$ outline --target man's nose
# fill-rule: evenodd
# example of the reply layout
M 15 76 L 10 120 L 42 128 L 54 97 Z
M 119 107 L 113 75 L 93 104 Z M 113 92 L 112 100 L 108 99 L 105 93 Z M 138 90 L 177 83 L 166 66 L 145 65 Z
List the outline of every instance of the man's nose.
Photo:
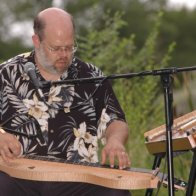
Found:
M 69 52 L 67 48 L 61 47 L 59 50 L 59 54 L 62 56 L 67 56 Z

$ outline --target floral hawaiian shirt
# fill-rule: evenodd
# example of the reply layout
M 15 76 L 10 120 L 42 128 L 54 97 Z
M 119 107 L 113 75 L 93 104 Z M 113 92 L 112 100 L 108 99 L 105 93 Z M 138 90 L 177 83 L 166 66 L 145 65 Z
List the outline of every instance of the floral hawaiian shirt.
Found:
M 41 75 L 37 67 L 35 69 L 38 81 L 43 84 L 41 90 L 45 98 L 40 98 L 37 91 L 25 70 L 25 66 L 27 62 L 31 62 L 35 65 L 34 56 L 34 51 L 31 52 L 19 55 L 11 59 L 0 65 L 0 72 L 1 76 L 0 81 L 0 126 L 8 132 L 15 134 L 19 141 L 21 142 L 24 154 L 40 155 L 61 158 L 72 161 L 89 162 L 94 163 L 98 162 L 98 140 L 104 142 L 105 131 L 110 122 L 116 119 L 125 121 L 125 116 L 115 96 L 111 86 L 108 80 L 104 80 L 97 82 L 59 83 L 61 84 L 48 83 Z M 85 63 L 78 58 L 74 57 L 69 68 L 61 77 L 59 81 L 65 81 L 70 79 L 89 78 L 103 76 L 102 72 L 98 68 L 91 64 Z

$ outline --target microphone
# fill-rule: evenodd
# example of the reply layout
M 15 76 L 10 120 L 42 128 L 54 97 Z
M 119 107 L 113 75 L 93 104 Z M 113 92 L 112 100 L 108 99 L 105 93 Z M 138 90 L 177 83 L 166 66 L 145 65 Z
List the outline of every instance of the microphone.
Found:
M 31 62 L 27 62 L 24 66 L 24 68 L 25 74 L 26 72 L 29 77 L 35 88 L 37 92 L 39 97 L 44 100 L 44 96 L 42 90 L 40 89 L 40 85 L 41 86 L 36 74 L 35 65 Z

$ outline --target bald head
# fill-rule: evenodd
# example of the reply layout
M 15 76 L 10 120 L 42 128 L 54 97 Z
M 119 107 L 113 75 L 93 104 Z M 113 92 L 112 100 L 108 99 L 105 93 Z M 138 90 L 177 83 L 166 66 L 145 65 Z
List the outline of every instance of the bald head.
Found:
M 73 34 L 74 37 L 74 25 L 72 16 L 67 12 L 61 9 L 52 7 L 54 8 L 48 8 L 42 11 L 35 17 L 34 22 L 34 33 L 38 35 L 41 41 L 47 33 L 48 32 L 54 31 L 56 30 L 63 29 L 67 32 L 69 32 Z

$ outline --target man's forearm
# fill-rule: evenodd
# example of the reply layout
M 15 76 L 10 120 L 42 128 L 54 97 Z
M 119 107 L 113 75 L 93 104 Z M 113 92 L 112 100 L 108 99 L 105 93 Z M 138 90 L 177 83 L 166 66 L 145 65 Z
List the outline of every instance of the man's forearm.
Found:
M 106 141 L 115 139 L 116 141 L 116 139 L 123 144 L 125 144 L 128 138 L 129 132 L 128 126 L 126 122 L 121 121 L 117 120 L 114 121 L 107 127 L 106 132 Z

